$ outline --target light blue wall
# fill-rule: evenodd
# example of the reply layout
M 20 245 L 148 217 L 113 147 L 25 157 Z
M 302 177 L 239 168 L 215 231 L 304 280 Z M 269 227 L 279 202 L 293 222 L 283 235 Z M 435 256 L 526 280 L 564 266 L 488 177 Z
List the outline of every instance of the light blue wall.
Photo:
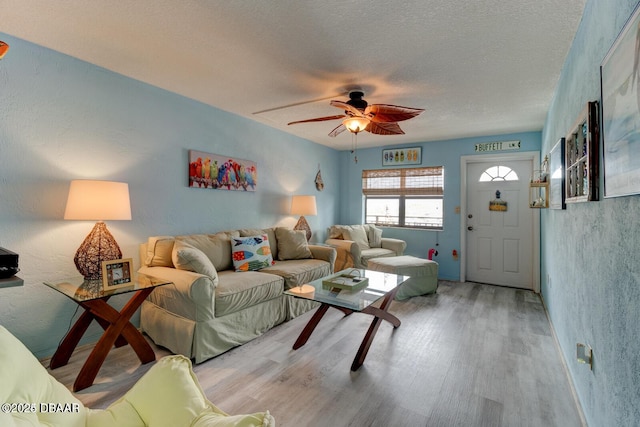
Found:
M 636 426 L 640 424 L 640 268 L 638 252 L 640 248 L 640 196 L 630 196 L 586 203 L 568 204 L 566 211 L 550 210 L 542 212 L 542 294 L 559 341 L 589 426 Z M 638 0 L 588 0 L 583 18 L 568 56 L 549 111 L 543 134 L 542 153 L 548 152 L 555 142 L 569 130 L 588 101 L 600 99 L 599 66 Z M 593 371 L 576 361 L 576 346 L 578 342 L 592 346 L 594 353 Z
M 521 133 L 420 143 L 407 145 L 422 147 L 422 166 L 443 166 L 445 178 L 444 187 L 444 222 L 442 231 L 394 228 L 384 228 L 383 236 L 398 238 L 407 241 L 407 254 L 419 257 L 426 258 L 430 248 L 437 248 L 439 255 L 433 259 L 439 263 L 439 275 L 440 279 L 459 280 L 460 274 L 460 217 L 455 208 L 460 206 L 460 156 L 475 154 L 475 144 L 483 142 L 517 140 L 521 141 L 521 151 L 540 151 L 541 132 Z M 357 150 L 358 164 L 354 163 L 352 155 L 347 151 L 341 153 L 341 164 L 343 172 L 343 190 L 340 195 L 340 220 L 342 224 L 362 223 L 364 219 L 364 205 L 362 193 L 362 171 L 368 169 L 382 169 L 382 147 Z M 458 253 L 458 260 L 453 259 L 452 252 L 454 248 Z M 382 136 L 379 138 L 393 138 Z
M 102 179 L 129 182 L 133 221 L 110 221 L 107 225 L 121 247 L 124 256 L 138 260 L 138 244 L 151 235 L 209 232 L 242 227 L 293 226 L 298 218 L 288 215 L 291 194 L 316 194 L 319 213 L 307 218 L 315 233 L 311 241 L 325 241 L 326 227 L 337 222 L 337 208 L 340 178 L 338 151 L 307 141 L 32 44 L 1 33 L 0 38 L 10 44 L 11 50 L 0 63 L 0 245 L 19 253 L 23 287 L 0 289 L 0 323 L 17 335 L 38 357 L 51 354 L 69 326 L 76 304 L 41 284 L 45 280 L 58 280 L 77 274 L 73 262 L 73 254 L 93 226 L 92 222 L 62 220 L 69 184 L 71 179 Z M 258 165 L 258 186 L 256 192 L 237 192 L 187 188 L 187 162 L 189 149 L 254 160 Z M 320 163 L 326 190 L 317 193 L 313 182 Z M 94 327 L 87 338 L 93 342 L 100 333 Z

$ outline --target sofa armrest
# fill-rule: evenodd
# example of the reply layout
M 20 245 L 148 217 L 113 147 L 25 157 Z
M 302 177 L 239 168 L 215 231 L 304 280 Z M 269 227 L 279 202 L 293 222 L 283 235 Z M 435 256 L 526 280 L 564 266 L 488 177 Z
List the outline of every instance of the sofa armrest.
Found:
M 202 320 L 203 317 L 209 319 L 214 317 L 215 290 L 218 283 L 217 276 L 213 278 L 199 273 L 167 267 L 141 267 L 138 272 L 164 280 L 170 281 L 174 284 L 158 287 L 148 298 L 158 305 L 180 316 L 194 320 Z
M 381 240 L 381 247 L 386 249 L 393 250 L 396 254 L 397 257 L 403 255 L 407 245 L 405 241 L 399 239 L 389 238 L 384 238 L 384 236 Z
M 335 269 L 338 271 L 352 267 L 357 267 L 360 265 L 361 251 L 358 245 L 354 241 L 338 239 L 327 239 L 325 243 L 336 248 L 337 252 L 337 256 Z
M 330 264 L 330 270 L 333 274 L 337 255 L 337 251 L 334 247 L 318 245 L 308 245 L 309 248 L 312 254 L 313 258 L 326 261 Z

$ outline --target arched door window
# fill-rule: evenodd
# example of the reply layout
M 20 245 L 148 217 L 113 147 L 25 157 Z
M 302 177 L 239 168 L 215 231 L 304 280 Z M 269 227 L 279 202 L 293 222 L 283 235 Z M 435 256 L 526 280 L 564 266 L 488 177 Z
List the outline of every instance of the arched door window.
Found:
M 500 165 L 487 168 L 481 175 L 478 182 L 504 181 L 518 181 L 519 179 L 515 171 L 508 167 Z

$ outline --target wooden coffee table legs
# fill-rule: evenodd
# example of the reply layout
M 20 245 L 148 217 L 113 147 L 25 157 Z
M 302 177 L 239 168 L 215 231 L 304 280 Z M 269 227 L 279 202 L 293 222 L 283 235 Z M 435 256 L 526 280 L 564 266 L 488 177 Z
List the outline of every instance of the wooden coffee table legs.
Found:
M 99 370 L 112 347 L 118 347 L 128 343 L 136 353 L 142 364 L 148 363 L 155 360 L 155 353 L 142 334 L 129 321 L 132 316 L 154 288 L 147 288 L 135 292 L 133 296 L 120 312 L 107 304 L 108 298 L 78 302 L 86 310 L 76 322 L 61 343 L 56 352 L 52 357 L 50 364 L 51 369 L 66 365 L 84 333 L 94 318 L 105 331 L 85 362 L 76 379 L 73 390 L 77 392 L 92 385 Z
M 401 325 L 401 321 L 395 316 L 388 312 L 389 306 L 395 295 L 398 288 L 386 294 L 384 299 L 380 307 L 368 306 L 360 312 L 372 315 L 374 317 L 370 326 L 358 350 L 351 366 L 351 371 L 356 371 L 362 366 L 382 320 L 386 320 L 396 328 Z M 316 311 L 299 336 L 293 346 L 294 351 L 303 346 L 307 341 L 327 311 L 330 306 L 343 311 L 347 316 L 355 312 L 346 308 L 323 303 Z

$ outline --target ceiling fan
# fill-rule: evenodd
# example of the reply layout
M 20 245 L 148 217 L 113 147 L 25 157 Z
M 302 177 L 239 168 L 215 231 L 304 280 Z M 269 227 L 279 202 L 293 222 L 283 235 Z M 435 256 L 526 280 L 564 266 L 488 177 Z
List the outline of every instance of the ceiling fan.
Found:
M 330 101 L 330 105 L 344 110 L 344 114 L 291 122 L 287 125 L 303 123 L 326 121 L 342 119 L 342 123 L 330 132 L 329 136 L 334 137 L 346 130 L 356 134 L 362 131 L 367 131 L 374 134 L 383 135 L 400 135 L 405 133 L 396 122 L 407 120 L 417 116 L 422 113 L 424 109 L 413 108 L 386 104 L 369 104 L 363 99 L 364 93 L 358 89 L 349 93 L 349 100 L 345 102 L 334 100 Z

